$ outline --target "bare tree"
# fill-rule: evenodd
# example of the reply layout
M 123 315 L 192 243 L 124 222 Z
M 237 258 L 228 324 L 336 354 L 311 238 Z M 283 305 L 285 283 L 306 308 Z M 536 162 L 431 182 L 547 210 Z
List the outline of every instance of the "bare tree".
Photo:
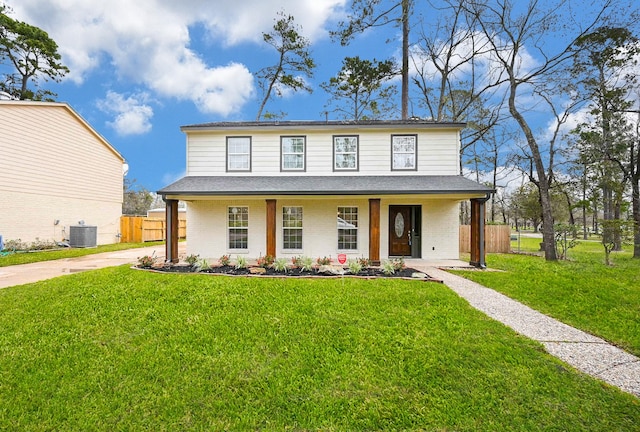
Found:
M 516 6 L 508 0 L 493 1 L 465 1 L 465 10 L 472 16 L 477 29 L 486 37 L 489 50 L 501 77 L 506 79 L 506 89 L 509 112 L 519 127 L 526 141 L 528 155 L 534 169 L 534 178 L 538 187 L 542 211 L 544 252 L 546 260 L 557 260 L 555 245 L 554 222 L 550 192 L 554 174 L 555 152 L 554 148 L 559 133 L 554 132 L 549 140 L 548 135 L 537 135 L 533 128 L 528 106 L 520 102 L 523 96 L 536 96 L 552 109 L 557 121 L 567 120 L 566 99 L 570 96 L 564 88 L 571 81 L 563 79 L 563 71 L 574 54 L 574 42 L 600 24 L 614 4 L 614 0 L 606 0 L 594 14 L 583 22 L 570 22 L 574 18 L 570 13 L 570 0 L 557 1 L 550 4 L 540 0 L 531 0 L 525 4 L 519 2 Z M 532 53 L 536 54 L 537 62 L 524 63 L 523 56 Z M 574 34 L 565 35 L 560 32 L 573 30 Z M 543 43 L 551 39 L 553 44 Z
M 476 31 L 473 15 L 467 13 L 464 7 L 465 2 L 460 0 L 444 1 L 444 6 L 431 6 L 442 14 L 437 21 L 423 24 L 421 35 L 412 49 L 412 60 L 416 72 L 413 78 L 414 83 L 421 93 L 420 105 L 424 107 L 431 118 L 436 121 L 467 122 L 467 127 L 462 131 L 460 152 L 461 172 L 465 154 L 474 161 L 474 156 L 480 153 L 478 145 L 482 143 L 484 137 L 499 120 L 503 102 L 502 96 L 496 93 L 502 81 L 491 79 L 487 55 L 491 53 L 487 39 Z
M 310 42 L 305 37 L 301 36 L 299 27 L 295 25 L 293 16 L 280 13 L 281 18 L 275 22 L 272 33 L 263 33 L 263 40 L 278 51 L 278 60 L 276 64 L 262 69 L 257 73 L 264 95 L 256 116 L 256 122 L 261 119 L 264 108 L 274 92 L 281 96 L 284 88 L 288 88 L 294 91 L 303 90 L 310 92 L 313 90 L 305 83 L 304 76 L 312 77 L 315 64 L 310 54 L 309 49 Z

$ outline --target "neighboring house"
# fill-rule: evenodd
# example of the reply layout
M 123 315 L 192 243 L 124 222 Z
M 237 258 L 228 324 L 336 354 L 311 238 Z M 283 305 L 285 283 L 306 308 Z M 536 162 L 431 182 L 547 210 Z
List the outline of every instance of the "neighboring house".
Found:
M 491 189 L 459 175 L 460 123 L 439 123 L 417 120 L 343 122 L 339 121 L 223 122 L 181 127 L 187 138 L 187 168 L 185 177 L 159 191 L 167 203 L 168 226 L 167 257 L 169 261 L 177 261 L 177 231 L 170 226 L 177 226 L 177 201 L 186 201 L 189 221 L 187 229 L 188 252 L 212 260 L 226 254 L 255 258 L 266 255 L 288 258 L 303 255 L 313 258 L 345 254 L 350 258 L 366 257 L 377 263 L 388 258 L 459 259 L 459 202 L 470 199 L 472 204 L 472 264 L 484 266 L 483 237 L 484 203 L 492 193 Z
M 166 215 L 166 208 L 162 207 L 163 208 L 157 208 L 151 209 L 147 211 L 147 218 L 164 219 L 165 219 Z M 182 220 L 186 220 L 186 208 L 178 208 L 178 218 Z
M 69 239 L 72 227 L 80 226 L 80 221 L 92 229 L 97 244 L 110 244 L 118 241 L 123 195 L 123 157 L 97 132 L 67 104 L 42 102 L 0 100 L 0 233 L 5 241 L 19 239 L 28 243 L 35 240 L 58 241 Z

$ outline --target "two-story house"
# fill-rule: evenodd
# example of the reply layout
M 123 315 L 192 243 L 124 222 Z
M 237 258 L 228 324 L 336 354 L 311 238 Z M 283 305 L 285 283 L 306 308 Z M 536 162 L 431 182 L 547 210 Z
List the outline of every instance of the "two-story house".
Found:
M 394 257 L 433 259 L 459 259 L 459 203 L 464 200 L 472 200 L 472 264 L 484 266 L 483 234 L 484 203 L 493 190 L 459 175 L 460 131 L 465 124 L 407 120 L 346 122 L 340 121 L 223 122 L 183 126 L 187 144 L 187 176 L 157 192 L 167 201 L 167 260 L 177 262 L 177 202 L 186 200 L 189 223 L 187 228 L 188 252 L 214 261 L 222 255 L 241 255 L 250 259 L 265 255 L 281 257 L 308 256 L 312 258 L 345 254 L 350 258 L 366 257 L 375 262 Z

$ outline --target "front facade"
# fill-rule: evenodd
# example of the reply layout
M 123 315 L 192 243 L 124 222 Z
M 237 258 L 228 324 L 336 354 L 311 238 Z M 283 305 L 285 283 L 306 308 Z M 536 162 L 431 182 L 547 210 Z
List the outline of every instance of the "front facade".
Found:
M 264 255 L 288 258 L 296 256 L 333 257 L 343 253 L 350 258 L 368 258 L 375 262 L 394 257 L 433 259 L 458 259 L 459 203 L 464 200 L 481 203 L 490 195 L 490 189 L 458 175 L 461 124 L 409 121 L 334 122 L 276 122 L 214 123 L 182 127 L 187 137 L 187 175 L 159 192 L 167 202 L 168 220 L 177 219 L 177 201 L 186 201 L 189 221 L 187 229 L 188 252 L 212 260 L 227 255 L 255 258 Z M 167 256 L 170 261 L 177 260 L 177 245 L 168 229 Z
M 67 104 L 61 103 L 2 100 L 0 105 L 0 233 L 4 240 L 20 240 L 28 243 L 39 239 L 45 241 L 61 241 L 69 238 L 71 228 L 82 222 L 87 226 L 96 226 L 96 244 L 118 243 L 123 194 L 123 157 Z

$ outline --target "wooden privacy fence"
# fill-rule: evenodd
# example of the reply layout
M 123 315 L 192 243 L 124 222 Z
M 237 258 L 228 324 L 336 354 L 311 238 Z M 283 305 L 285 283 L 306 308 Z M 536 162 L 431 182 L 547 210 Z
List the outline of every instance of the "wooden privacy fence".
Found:
M 511 229 L 509 225 L 485 225 L 485 249 L 486 253 L 508 253 L 511 251 L 510 240 Z M 459 250 L 463 253 L 470 253 L 470 249 L 471 241 L 470 237 L 471 229 L 470 225 L 460 225 L 459 246 Z
M 120 223 L 121 243 L 137 243 L 151 241 L 161 241 L 166 239 L 166 220 L 163 218 L 152 218 L 137 216 L 122 216 Z M 178 219 L 178 234 L 181 239 L 186 238 L 186 219 Z

